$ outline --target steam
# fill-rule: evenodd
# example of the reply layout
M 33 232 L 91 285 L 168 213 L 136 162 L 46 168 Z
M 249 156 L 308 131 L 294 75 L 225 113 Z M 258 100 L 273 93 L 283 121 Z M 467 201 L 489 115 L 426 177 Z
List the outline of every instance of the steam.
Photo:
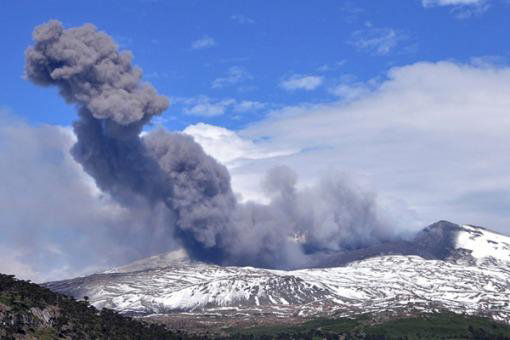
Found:
M 183 245 L 192 257 L 221 264 L 251 265 L 281 268 L 308 266 L 316 254 L 362 247 L 393 237 L 391 230 L 380 218 L 374 194 L 360 191 L 337 178 L 325 178 L 315 186 L 298 190 L 296 173 L 285 167 L 274 168 L 267 175 L 262 187 L 271 199 L 270 204 L 238 203 L 232 190 L 228 170 L 211 157 L 190 136 L 158 130 L 139 137 L 143 127 L 168 107 L 168 100 L 156 92 L 153 87 L 141 81 L 142 71 L 131 64 L 131 53 L 120 52 L 110 37 L 89 24 L 78 28 L 64 29 L 59 21 L 51 21 L 36 28 L 33 35 L 36 44 L 26 50 L 26 77 L 36 84 L 44 86 L 57 86 L 66 101 L 77 105 L 79 117 L 73 127 L 78 140 L 71 151 L 74 158 L 95 181 L 99 188 L 125 207 L 136 211 L 157 212 L 165 219 L 166 232 Z

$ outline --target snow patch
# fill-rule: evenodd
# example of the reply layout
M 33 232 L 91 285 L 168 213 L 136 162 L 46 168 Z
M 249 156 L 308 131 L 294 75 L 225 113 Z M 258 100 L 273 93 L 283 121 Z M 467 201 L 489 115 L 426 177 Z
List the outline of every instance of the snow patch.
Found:
M 470 250 L 473 257 L 477 259 L 482 259 L 491 257 L 497 260 L 508 262 L 510 262 L 510 237 L 499 234 L 485 229 L 463 224 L 463 230 L 458 233 L 455 245 L 455 249 L 463 249 Z

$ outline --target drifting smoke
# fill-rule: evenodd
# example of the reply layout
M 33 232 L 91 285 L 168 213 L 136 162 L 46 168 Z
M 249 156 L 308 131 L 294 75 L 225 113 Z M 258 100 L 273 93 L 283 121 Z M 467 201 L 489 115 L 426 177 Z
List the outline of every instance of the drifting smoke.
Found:
M 263 185 L 271 200 L 270 204 L 238 203 L 230 186 L 230 176 L 226 168 L 211 157 L 189 136 L 159 130 L 139 137 L 144 125 L 168 108 L 168 99 L 157 94 L 152 86 L 141 81 L 142 71 L 131 64 L 131 55 L 127 52 L 119 52 L 116 45 L 110 37 L 89 24 L 76 28 L 64 30 L 59 21 L 51 21 L 36 28 L 33 35 L 35 46 L 26 49 L 26 77 L 36 84 L 46 86 L 57 86 L 65 100 L 78 106 L 79 119 L 73 126 L 78 140 L 72 149 L 72 156 L 95 180 L 99 188 L 127 208 L 151 210 L 166 209 L 165 218 L 168 233 L 181 242 L 191 256 L 203 260 L 224 264 L 251 265 L 282 268 L 307 266 L 316 253 L 338 251 L 366 246 L 387 239 L 391 233 L 378 216 L 374 195 L 363 193 L 336 179 L 324 179 L 315 187 L 298 191 L 296 175 L 286 167 L 275 168 L 269 172 Z

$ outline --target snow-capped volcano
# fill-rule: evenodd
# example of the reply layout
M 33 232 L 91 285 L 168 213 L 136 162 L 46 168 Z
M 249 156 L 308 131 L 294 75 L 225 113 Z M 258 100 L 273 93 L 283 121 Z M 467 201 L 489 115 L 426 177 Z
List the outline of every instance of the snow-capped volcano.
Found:
M 298 316 L 306 317 L 323 316 L 345 316 L 368 312 L 449 310 L 461 313 L 488 315 L 496 319 L 510 322 L 510 237 L 499 234 L 480 227 L 454 224 L 442 221 L 425 228 L 411 241 L 393 242 L 355 251 L 330 256 L 331 267 L 284 271 L 247 267 L 227 267 L 192 261 L 182 252 L 174 252 L 148 258 L 99 274 L 46 284 L 50 289 L 80 298 L 87 296 L 96 307 L 108 307 L 127 313 L 142 315 L 181 312 L 255 315 Z

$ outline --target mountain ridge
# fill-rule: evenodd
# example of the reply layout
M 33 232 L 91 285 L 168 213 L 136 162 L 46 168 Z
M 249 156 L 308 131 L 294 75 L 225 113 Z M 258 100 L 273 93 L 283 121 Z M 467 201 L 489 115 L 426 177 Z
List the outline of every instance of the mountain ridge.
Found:
M 385 255 L 416 255 L 425 259 L 450 260 L 458 256 L 460 251 L 465 258 L 471 250 L 467 248 L 468 253 L 462 253 L 461 247 L 457 247 L 456 243 L 459 232 L 463 231 L 474 232 L 466 228 L 474 228 L 475 235 L 479 234 L 477 230 L 481 230 L 492 235 L 508 238 L 507 246 L 508 262 L 510 258 L 510 237 L 483 227 L 465 224 L 459 225 L 444 220 L 440 220 L 419 231 L 411 240 L 404 240 L 390 241 L 363 248 L 340 252 L 335 252 L 329 255 L 317 257 L 307 268 L 323 268 L 343 266 L 350 263 L 373 257 Z M 183 248 L 137 260 L 127 264 L 109 269 L 101 273 L 119 273 L 166 267 L 174 265 L 208 263 L 191 259 Z
M 80 278 L 47 283 L 45 286 L 55 291 L 81 298 L 87 295 L 94 306 L 111 308 L 126 314 L 145 316 L 157 314 L 172 317 L 187 315 L 191 317 L 214 315 L 218 317 L 252 318 L 267 317 L 282 318 L 347 317 L 366 312 L 374 313 L 399 312 L 410 310 L 425 312 L 449 311 L 490 317 L 510 324 L 510 237 L 486 229 L 468 225 L 461 226 L 443 220 L 423 229 L 412 241 L 398 242 L 349 255 L 359 257 L 354 261 L 333 267 L 281 270 L 247 267 L 220 266 L 190 260 L 182 252 L 163 254 L 145 259 L 98 274 Z M 348 258 L 343 254 L 338 258 L 331 258 L 338 263 Z M 390 250 L 395 254 L 383 254 Z

